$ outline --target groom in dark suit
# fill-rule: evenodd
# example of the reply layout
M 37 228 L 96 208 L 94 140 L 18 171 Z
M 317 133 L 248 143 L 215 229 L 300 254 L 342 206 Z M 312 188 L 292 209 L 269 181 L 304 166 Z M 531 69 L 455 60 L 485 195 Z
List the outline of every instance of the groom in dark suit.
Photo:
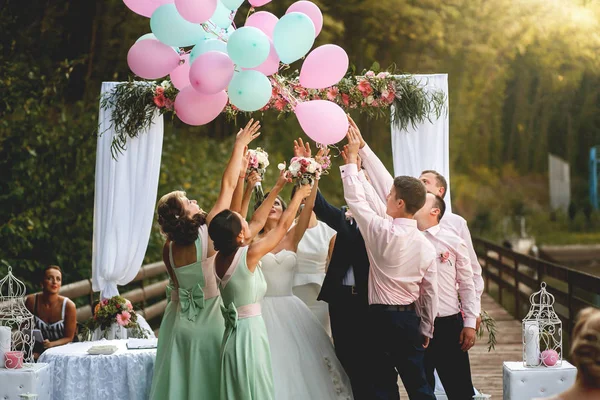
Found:
M 346 207 L 337 208 L 329 204 L 318 191 L 314 207 L 314 211 L 318 219 L 322 221 L 337 232 L 335 243 L 326 275 L 318 299 L 328 303 L 333 338 L 336 354 L 343 366 L 350 379 L 355 400 L 368 399 L 369 369 L 368 350 L 369 346 L 368 313 L 369 309 L 368 296 L 368 276 L 369 264 L 364 241 L 356 223 L 348 212 Z

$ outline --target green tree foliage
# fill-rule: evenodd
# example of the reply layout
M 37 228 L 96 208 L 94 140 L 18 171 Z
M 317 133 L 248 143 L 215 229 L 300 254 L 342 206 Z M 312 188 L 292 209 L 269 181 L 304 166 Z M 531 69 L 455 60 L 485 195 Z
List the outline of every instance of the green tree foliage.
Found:
M 450 74 L 451 163 L 454 204 L 458 211 L 492 231 L 503 214 L 547 209 L 547 152 L 555 153 L 571 162 L 575 187 L 574 197 L 582 216 L 586 199 L 587 155 L 590 146 L 600 143 L 600 118 L 597 113 L 600 93 L 600 4 L 596 1 L 486 0 L 315 0 L 325 14 L 324 28 L 315 45 L 333 42 L 345 48 L 358 71 L 377 61 L 383 66 L 396 65 L 397 72 Z M 148 19 L 132 13 L 120 0 L 61 2 L 5 0 L 0 7 L 0 220 L 0 258 L 10 261 L 20 275 L 33 282 L 32 272 L 42 264 L 57 263 L 65 268 L 67 282 L 90 276 L 95 155 L 99 89 L 102 81 L 124 81 L 131 75 L 126 63 L 127 50 L 138 37 L 150 31 Z M 166 121 L 159 194 L 183 188 L 207 210 L 215 200 L 233 134 L 244 118 L 230 123 L 223 118 L 201 128 L 188 127 L 176 120 Z M 274 164 L 290 157 L 290 141 L 302 133 L 294 118 L 279 120 L 273 115 L 255 115 L 263 118 L 263 134 L 258 143 L 269 151 Z M 387 119 L 358 121 L 366 137 L 391 169 L 389 123 Z M 337 204 L 343 202 L 335 164 L 329 184 L 323 186 L 326 196 Z M 162 240 L 156 226 L 152 234 L 146 261 L 158 260 Z M 281 16 L 293 0 L 275 0 L 263 8 Z M 246 5 L 237 12 L 236 23 L 241 26 L 249 10 Z M 269 171 L 265 188 L 274 180 L 277 170 Z M 589 223 L 577 222 L 586 227 L 598 218 L 590 214 Z

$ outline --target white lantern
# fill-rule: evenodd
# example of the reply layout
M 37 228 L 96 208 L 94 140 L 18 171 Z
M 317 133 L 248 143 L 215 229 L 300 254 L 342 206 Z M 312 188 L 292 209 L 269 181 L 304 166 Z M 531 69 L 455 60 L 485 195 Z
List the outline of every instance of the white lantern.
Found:
M 0 337 L 0 351 L 4 352 L 9 351 L 18 351 L 23 352 L 23 361 L 27 363 L 34 362 L 32 355 L 35 340 L 32 333 L 34 326 L 34 317 L 25 306 L 26 286 L 13 275 L 11 266 L 8 266 L 8 273 L 0 282 Z M 6 343 L 3 333 L 10 333 L 10 349 L 3 349 Z M 1 363 L 3 368 L 5 360 L 3 356 Z
M 527 316 L 522 320 L 523 362 L 525 367 L 547 367 L 560 366 L 562 362 L 562 323 L 555 312 L 553 306 L 555 300 L 553 295 L 546 291 L 546 283 L 542 282 L 540 291 L 533 293 L 530 297 L 531 306 Z

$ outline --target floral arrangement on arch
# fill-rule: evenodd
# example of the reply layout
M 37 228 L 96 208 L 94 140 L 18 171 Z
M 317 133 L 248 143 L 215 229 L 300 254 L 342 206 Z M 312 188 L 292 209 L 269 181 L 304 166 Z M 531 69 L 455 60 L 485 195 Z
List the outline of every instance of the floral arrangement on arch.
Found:
M 281 113 L 288 113 L 293 112 L 293 106 L 296 101 L 327 100 L 333 102 L 346 109 L 368 108 L 372 109 L 376 108 L 389 109 L 396 99 L 396 85 L 397 79 L 388 72 L 376 72 L 369 70 L 362 76 L 348 76 L 344 78 L 336 85 L 323 89 L 309 89 L 302 87 L 297 79 L 286 80 L 272 77 L 272 96 L 270 102 L 260 110 L 265 111 L 274 109 Z M 235 106 L 228 104 L 228 112 L 232 114 L 239 112 Z
M 99 328 L 101 330 L 105 332 L 114 324 L 116 324 L 130 330 L 129 337 L 147 337 L 137 321 L 137 313 L 134 311 L 132 303 L 128 300 L 120 296 L 115 296 L 109 299 L 104 299 L 95 306 L 92 317 L 84 325 L 84 337 L 88 336 L 92 332 Z
M 348 112 L 354 110 L 373 118 L 388 116 L 388 110 L 393 106 L 392 120 L 402 129 L 419 124 L 433 117 L 439 117 L 445 110 L 446 95 L 442 92 L 426 90 L 425 83 L 419 81 L 410 75 L 396 75 L 388 71 L 379 71 L 379 66 L 376 62 L 372 68 L 358 75 L 352 70 L 335 85 L 324 89 L 309 89 L 300 85 L 298 71 L 286 76 L 275 74 L 269 77 L 272 87 L 270 100 L 259 112 L 276 112 L 282 117 L 293 114 L 294 105 L 311 100 L 329 100 Z M 151 125 L 155 112 L 175 114 L 175 100 L 179 92 L 168 77 L 160 81 L 131 81 L 117 85 L 113 91 L 105 94 L 101 99 L 101 107 L 105 109 L 112 108 L 111 122 L 116 134 L 112 144 L 113 157 L 126 149 L 127 139 L 136 137 Z M 240 113 L 244 113 L 228 102 L 222 111 L 232 121 Z

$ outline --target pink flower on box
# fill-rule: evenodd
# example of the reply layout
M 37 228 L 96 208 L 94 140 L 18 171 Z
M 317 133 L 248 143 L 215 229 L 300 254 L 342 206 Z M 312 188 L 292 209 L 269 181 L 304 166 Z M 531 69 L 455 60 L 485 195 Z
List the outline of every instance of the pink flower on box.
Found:
M 131 302 L 128 299 L 126 302 L 126 306 L 129 311 L 133 310 L 133 306 Z
M 162 86 L 158 86 L 155 91 L 157 96 L 163 95 L 164 93 L 164 88 Z
M 382 79 L 388 78 L 387 77 L 391 74 L 388 72 L 379 72 L 381 73 L 377 74 L 377 78 Z
M 375 77 L 375 73 L 372 71 L 367 71 L 365 74 L 366 77 Z

